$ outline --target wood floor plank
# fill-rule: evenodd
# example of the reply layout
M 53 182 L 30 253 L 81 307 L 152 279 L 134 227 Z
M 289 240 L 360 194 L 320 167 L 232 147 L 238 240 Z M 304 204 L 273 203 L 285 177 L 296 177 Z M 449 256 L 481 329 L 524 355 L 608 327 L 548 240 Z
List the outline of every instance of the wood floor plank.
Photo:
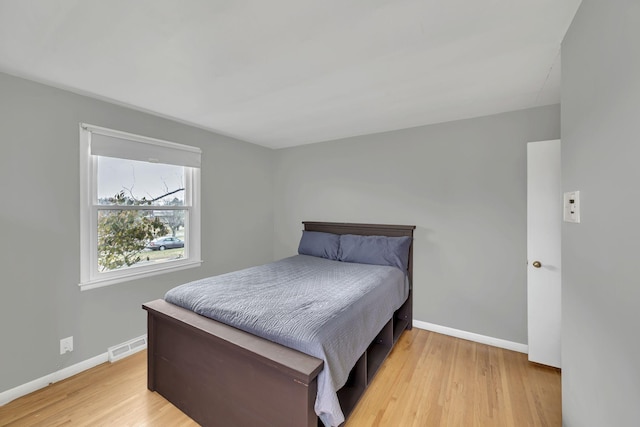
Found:
M 500 427 L 524 426 L 561 427 L 561 391 L 559 370 L 530 363 L 523 354 L 446 336 L 414 328 L 403 335 L 352 414 L 345 427 L 384 427 L 388 426 L 447 427 L 453 426 Z M 146 352 L 141 352 L 112 364 L 106 363 L 16 400 L 0 408 L 0 426 L 165 426 L 190 427 L 198 425 L 158 394 L 146 389 Z

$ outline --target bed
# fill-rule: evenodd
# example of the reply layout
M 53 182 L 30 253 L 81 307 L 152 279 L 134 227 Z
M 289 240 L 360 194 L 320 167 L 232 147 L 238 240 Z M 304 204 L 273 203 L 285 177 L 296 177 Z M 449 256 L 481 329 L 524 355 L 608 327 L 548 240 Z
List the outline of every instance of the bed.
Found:
M 289 347 L 230 326 L 164 300 L 157 300 L 143 305 L 148 314 L 148 389 L 159 393 L 201 425 L 268 426 L 314 426 L 321 425 L 314 409 L 318 395 L 318 376 L 328 375 L 332 366 L 325 367 L 322 358 L 314 357 Z M 403 330 L 411 328 L 412 310 L 412 243 L 409 246 L 406 275 L 408 290 L 405 301 L 386 320 L 376 335 L 357 358 L 344 384 L 337 392 L 337 398 L 345 418 L 349 415 Z M 305 232 L 331 233 L 337 235 L 408 237 L 412 241 L 414 226 L 335 223 L 319 222 L 303 222 Z

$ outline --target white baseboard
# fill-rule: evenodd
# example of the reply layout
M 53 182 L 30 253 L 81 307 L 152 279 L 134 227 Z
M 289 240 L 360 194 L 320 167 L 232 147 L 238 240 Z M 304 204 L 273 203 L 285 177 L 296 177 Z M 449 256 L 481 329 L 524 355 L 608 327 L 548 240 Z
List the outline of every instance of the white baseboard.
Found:
M 17 398 L 21 397 L 45 387 L 52 383 L 54 383 L 70 377 L 91 368 L 108 361 L 108 353 L 104 353 L 94 357 L 65 368 L 9 390 L 0 393 L 0 407 Z
M 412 324 L 414 327 L 450 336 L 497 347 L 515 351 L 522 353 L 528 354 L 528 345 L 491 337 L 447 327 L 434 324 L 417 320 L 413 320 Z

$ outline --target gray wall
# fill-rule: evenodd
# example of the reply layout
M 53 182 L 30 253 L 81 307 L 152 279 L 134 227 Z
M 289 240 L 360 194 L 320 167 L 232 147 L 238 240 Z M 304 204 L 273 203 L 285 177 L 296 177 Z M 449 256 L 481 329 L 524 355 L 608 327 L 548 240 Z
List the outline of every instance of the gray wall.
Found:
M 140 308 L 143 302 L 162 297 L 169 288 L 186 281 L 270 261 L 273 257 L 273 151 L 139 112 L 10 76 L 0 73 L 0 180 L 2 239 L 0 250 L 0 392 L 4 391 L 105 352 L 108 347 L 143 334 L 146 330 L 145 312 Z M 202 255 L 204 263 L 201 267 L 83 292 L 79 291 L 79 121 L 201 147 L 203 151 L 202 184 Z M 59 356 L 59 338 L 74 335 L 75 352 Z
M 563 279 L 562 301 L 562 380 L 564 425 L 572 427 L 635 426 L 640 422 L 640 344 L 637 333 L 640 322 L 639 226 L 640 142 L 640 3 L 636 0 L 620 0 L 604 1 L 584 0 L 565 38 L 562 48 L 562 145 L 563 191 L 581 190 L 581 224 L 563 224 L 562 237 Z
M 415 319 L 519 343 L 527 343 L 526 306 L 526 142 L 560 138 L 560 107 L 556 105 L 480 118 L 446 123 L 279 150 L 275 161 L 274 254 L 276 258 L 296 254 L 302 220 L 412 224 L 417 226 L 414 253 Z

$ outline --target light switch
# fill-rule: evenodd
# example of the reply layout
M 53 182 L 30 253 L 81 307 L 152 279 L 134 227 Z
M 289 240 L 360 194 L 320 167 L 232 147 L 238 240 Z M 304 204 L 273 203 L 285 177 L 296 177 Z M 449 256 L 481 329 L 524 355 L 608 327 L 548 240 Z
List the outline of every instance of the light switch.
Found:
M 563 199 L 564 200 L 563 207 L 563 220 L 566 222 L 580 223 L 580 191 L 573 191 L 571 192 L 565 192 Z

